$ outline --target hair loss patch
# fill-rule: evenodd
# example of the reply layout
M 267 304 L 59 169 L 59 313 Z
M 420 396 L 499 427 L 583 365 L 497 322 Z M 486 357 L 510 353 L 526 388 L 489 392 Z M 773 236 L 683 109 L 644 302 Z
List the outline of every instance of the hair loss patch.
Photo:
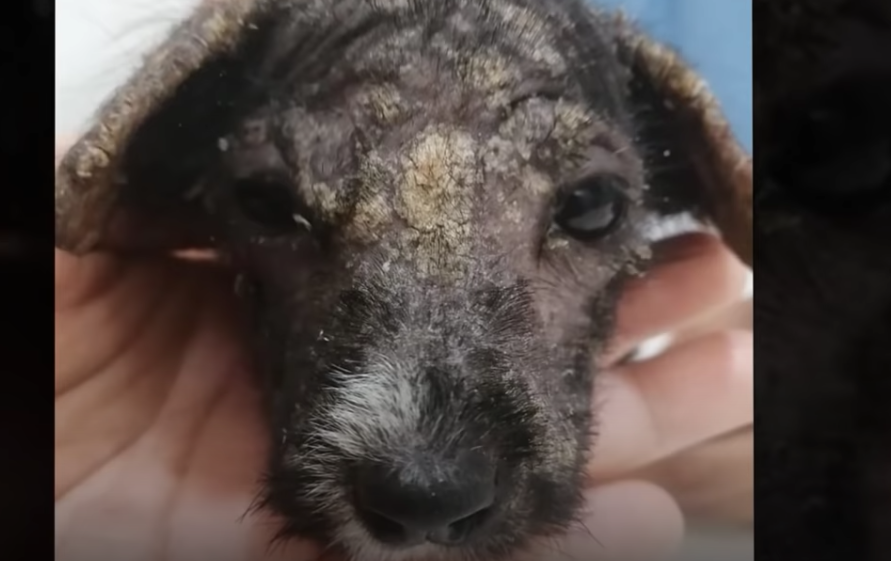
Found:
M 402 160 L 402 174 L 399 191 L 398 211 L 408 227 L 413 230 L 417 245 L 417 258 L 439 264 L 446 269 L 454 270 L 464 256 L 468 255 L 471 241 L 469 224 L 472 213 L 473 196 L 481 179 L 477 164 L 477 142 L 467 133 L 460 130 L 437 126 L 423 130 Z

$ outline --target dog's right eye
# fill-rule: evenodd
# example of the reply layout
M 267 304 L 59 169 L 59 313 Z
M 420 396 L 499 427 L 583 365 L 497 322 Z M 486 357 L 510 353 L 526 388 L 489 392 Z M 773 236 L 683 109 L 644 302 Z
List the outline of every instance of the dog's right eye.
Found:
M 233 186 L 234 200 L 242 216 L 272 235 L 281 235 L 302 230 L 311 230 L 311 223 L 308 217 L 308 210 L 300 205 L 291 185 L 286 179 L 277 176 L 261 174 L 237 179 Z
M 627 204 L 625 193 L 627 186 L 622 178 L 612 175 L 596 175 L 587 178 L 567 188 L 560 200 L 554 217 L 555 224 L 573 238 L 583 241 L 593 241 L 604 237 L 616 229 L 624 217 Z

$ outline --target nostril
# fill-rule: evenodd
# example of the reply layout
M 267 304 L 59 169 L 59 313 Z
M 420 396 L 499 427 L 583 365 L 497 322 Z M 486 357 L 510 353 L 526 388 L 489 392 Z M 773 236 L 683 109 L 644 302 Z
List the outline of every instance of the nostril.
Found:
M 425 540 L 435 544 L 451 546 L 465 542 L 475 530 L 483 525 L 492 511 L 492 507 L 486 507 L 478 511 L 447 524 L 439 526 L 429 526 L 422 524 L 416 526 L 394 520 L 386 515 L 367 509 L 359 509 L 361 517 L 368 528 L 378 539 L 387 543 L 398 543 L 402 545 L 409 545 L 421 543 Z
M 405 525 L 389 518 L 372 510 L 360 508 L 359 513 L 364 522 L 373 535 L 382 541 L 388 543 L 398 543 L 407 545 L 411 544 L 420 543 L 425 537 L 422 532 L 413 532 Z
M 491 507 L 487 507 L 477 512 L 453 522 L 447 526 L 430 531 L 426 537 L 430 542 L 442 545 L 454 545 L 464 542 L 474 530 L 484 524 L 488 516 L 492 511 Z
M 456 545 L 467 541 L 489 519 L 495 500 L 495 481 L 493 465 L 483 459 L 463 455 L 449 463 L 429 461 L 417 462 L 399 466 L 366 465 L 357 470 L 355 482 L 355 510 L 368 531 L 380 541 L 405 545 L 416 544 L 426 540 L 443 545 Z

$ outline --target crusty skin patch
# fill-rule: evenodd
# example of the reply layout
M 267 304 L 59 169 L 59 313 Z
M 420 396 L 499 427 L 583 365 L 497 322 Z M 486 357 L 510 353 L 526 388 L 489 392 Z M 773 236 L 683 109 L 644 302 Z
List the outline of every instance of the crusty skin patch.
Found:
M 241 275 L 238 294 L 250 313 L 250 337 L 267 399 L 272 449 L 259 503 L 282 519 L 281 537 L 314 537 L 356 560 L 505 558 L 571 527 L 582 505 L 586 466 L 593 449 L 595 365 L 611 342 L 618 299 L 627 280 L 645 271 L 651 242 L 643 226 L 668 201 L 708 219 L 712 195 L 735 189 L 736 170 L 725 167 L 734 149 L 711 145 L 730 141 L 691 85 L 679 60 L 650 62 L 653 49 L 623 24 L 574 0 L 430 0 L 371 2 L 362 0 L 258 1 L 215 0 L 202 7 L 125 87 L 58 169 L 58 246 L 75 251 L 153 247 L 157 251 L 194 243 L 214 246 Z M 373 461 L 416 470 L 415 457 L 443 463 L 469 447 L 483 452 L 498 471 L 497 506 L 477 536 L 463 547 L 394 548 L 374 538 L 354 505 L 354 468 Z M 570 193 L 609 184 L 604 211 L 612 225 L 590 239 L 574 236 L 554 219 Z M 78 179 L 80 156 L 95 148 L 103 130 L 118 130 L 103 165 L 93 165 L 89 182 Z M 212 35 L 219 17 L 232 22 L 226 42 Z M 157 96 L 146 83 L 163 84 Z
M 418 266 L 424 274 L 459 274 L 470 266 L 471 229 L 473 193 L 478 191 L 481 178 L 478 166 L 476 142 L 468 133 L 453 129 L 437 128 L 425 131 L 410 146 L 402 162 L 402 174 L 399 190 L 398 213 L 409 229 L 407 233 L 416 243 L 416 258 L 427 262 Z
M 390 195 L 390 188 L 397 180 L 392 166 L 387 165 L 376 153 L 372 152 L 365 158 L 360 166 L 358 174 L 363 180 L 365 188 L 355 205 L 350 221 L 345 230 L 345 234 L 348 239 L 366 243 L 373 243 L 382 239 L 387 227 L 392 221 L 394 214 L 394 210 Z
M 361 104 L 370 112 L 375 116 L 381 126 L 391 125 L 396 123 L 406 110 L 398 88 L 391 84 L 384 84 L 371 86 L 361 91 L 357 96 Z

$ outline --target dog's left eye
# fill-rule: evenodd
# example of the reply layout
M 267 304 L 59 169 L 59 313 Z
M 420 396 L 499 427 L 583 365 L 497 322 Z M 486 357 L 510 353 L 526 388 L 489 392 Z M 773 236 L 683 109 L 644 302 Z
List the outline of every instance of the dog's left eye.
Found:
M 310 230 L 311 226 L 307 216 L 307 212 L 299 204 L 288 183 L 280 178 L 263 175 L 257 175 L 237 180 L 233 187 L 235 202 L 244 217 L 273 234 L 279 235 L 300 230 Z
M 628 201 L 626 196 L 627 184 L 622 178 L 614 175 L 600 175 L 587 178 L 573 185 L 559 201 L 554 219 L 555 224 L 570 236 L 583 241 L 592 241 L 604 237 L 616 229 L 624 217 Z

